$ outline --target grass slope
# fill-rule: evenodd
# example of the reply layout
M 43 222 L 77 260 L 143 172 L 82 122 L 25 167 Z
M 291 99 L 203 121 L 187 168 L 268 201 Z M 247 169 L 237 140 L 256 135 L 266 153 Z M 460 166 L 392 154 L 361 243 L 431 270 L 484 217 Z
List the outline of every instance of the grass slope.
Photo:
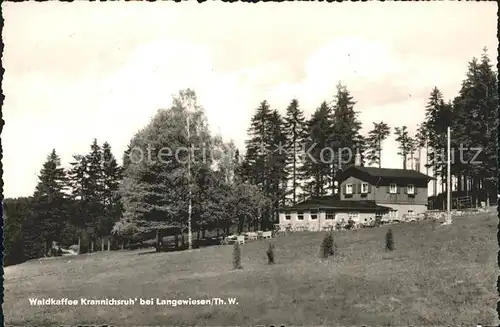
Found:
M 232 246 L 216 246 L 187 252 L 153 253 L 149 250 L 106 252 L 69 258 L 56 258 L 32 261 L 5 269 L 5 294 L 4 312 L 6 325 L 99 324 L 112 324 L 124 326 L 165 325 L 207 325 L 211 326 L 268 324 L 307 325 L 472 325 L 479 323 L 492 325 L 497 322 L 495 285 L 498 272 L 496 259 L 497 243 L 495 237 L 497 230 L 497 217 L 491 216 L 457 217 L 452 226 L 440 227 L 430 221 L 392 226 L 395 242 L 395 252 L 384 251 L 386 227 L 348 232 L 335 232 L 335 240 L 341 255 L 326 261 L 319 260 L 319 249 L 324 233 L 305 232 L 275 239 L 276 265 L 266 265 L 267 241 L 256 241 L 241 246 L 243 270 L 232 271 Z M 46 306 L 36 307 L 29 304 L 28 297 L 77 299 L 81 297 L 101 299 L 153 298 L 176 299 L 236 298 L 238 305 L 214 306 L 68 306 L 64 307 Z

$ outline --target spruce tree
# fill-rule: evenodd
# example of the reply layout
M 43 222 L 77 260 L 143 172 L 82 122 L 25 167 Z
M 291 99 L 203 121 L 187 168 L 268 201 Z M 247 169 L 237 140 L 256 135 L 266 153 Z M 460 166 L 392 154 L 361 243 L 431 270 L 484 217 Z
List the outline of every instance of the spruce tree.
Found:
M 103 195 L 102 200 L 105 210 L 105 214 L 100 221 L 99 228 L 101 235 L 109 235 L 113 226 L 121 216 L 122 210 L 121 200 L 118 191 L 122 177 L 122 169 L 118 164 L 111 150 L 111 147 L 109 143 L 105 142 L 102 147 L 102 189 Z
M 332 111 L 330 106 L 324 101 L 316 110 L 307 122 L 306 127 L 307 138 L 304 144 L 304 150 L 301 161 L 304 163 L 300 168 L 301 173 L 307 181 L 304 185 L 306 190 L 310 196 L 319 196 L 326 195 L 329 187 L 332 188 L 332 168 L 335 159 L 333 151 L 329 151 L 331 143 L 332 135 Z
M 373 129 L 368 133 L 367 144 L 368 149 L 367 160 L 370 165 L 376 164 L 380 169 L 382 167 L 381 162 L 382 142 L 390 136 L 390 128 L 387 123 L 382 121 L 379 123 L 373 122 Z
M 287 167 L 287 171 L 291 179 L 291 185 L 292 189 L 291 193 L 292 197 L 292 202 L 294 205 L 297 201 L 297 189 L 302 186 L 302 179 L 299 168 L 300 163 L 299 159 L 299 155 L 301 151 L 306 137 L 305 124 L 305 118 L 303 112 L 300 108 L 298 100 L 294 98 L 286 110 L 286 114 L 284 118 L 284 129 L 286 136 L 286 149 L 287 153 L 286 157 Z
M 407 169 L 407 160 L 414 150 L 414 142 L 410 136 L 408 130 L 406 126 L 401 126 L 403 127 L 395 127 L 395 130 L 396 140 L 399 144 L 398 149 L 399 147 L 399 151 L 397 154 L 403 157 L 403 169 Z
M 45 242 L 45 249 L 48 251 L 53 241 L 61 241 L 60 236 L 62 231 L 68 220 L 68 203 L 66 194 L 68 181 L 67 175 L 65 171 L 61 166 L 60 158 L 54 149 L 47 157 L 47 159 L 42 168 L 38 177 L 39 181 L 35 189 L 33 197 L 33 211 L 35 219 L 34 224 L 40 227 L 39 232 L 42 238 Z
M 325 236 L 322 242 L 321 247 L 321 254 L 322 258 L 327 258 L 334 255 L 334 243 L 333 232 L 329 231 Z

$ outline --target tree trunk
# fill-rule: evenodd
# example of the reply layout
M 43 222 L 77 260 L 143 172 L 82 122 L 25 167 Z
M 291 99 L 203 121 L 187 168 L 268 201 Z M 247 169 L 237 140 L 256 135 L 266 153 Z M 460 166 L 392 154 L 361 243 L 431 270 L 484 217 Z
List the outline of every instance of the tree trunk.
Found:
M 203 227 L 202 232 L 202 239 L 206 239 L 206 234 L 205 236 L 206 231 Z
M 162 248 L 162 240 L 161 236 L 160 229 L 157 229 L 156 232 L 156 252 L 160 252 Z
M 101 237 L 101 251 L 102 251 L 106 250 L 104 248 L 104 237 Z
M 81 254 L 81 236 L 78 236 L 78 254 Z
M 111 241 L 109 236 L 108 235 L 107 242 L 107 251 L 110 251 L 111 245 Z
M 378 157 L 379 161 L 379 168 L 382 168 L 381 163 L 381 149 L 382 151 L 381 144 L 381 139 L 379 139 L 379 146 L 378 150 L 379 154 L 379 159 Z
M 199 228 L 198 227 L 197 234 L 197 240 L 199 241 L 200 240 L 201 232 Z
M 94 252 L 94 240 L 92 236 L 91 245 L 91 251 L 89 252 Z
M 175 249 L 178 249 L 179 247 L 179 240 L 178 233 L 176 230 L 175 234 L 175 238 L 174 236 L 175 240 L 174 240 L 175 242 Z
M 125 242 L 126 241 L 122 241 L 121 246 L 121 250 L 124 250 Z

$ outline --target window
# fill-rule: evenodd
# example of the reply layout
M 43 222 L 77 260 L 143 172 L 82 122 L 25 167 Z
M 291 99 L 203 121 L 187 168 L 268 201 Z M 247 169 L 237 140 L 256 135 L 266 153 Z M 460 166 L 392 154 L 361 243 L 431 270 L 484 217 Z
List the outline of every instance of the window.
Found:
M 361 186 L 361 193 L 365 194 L 369 192 L 368 183 L 362 183 Z
M 346 184 L 346 189 L 345 193 L 350 195 L 353 194 L 353 184 Z
M 398 193 L 397 192 L 397 185 L 393 183 L 394 184 L 390 184 L 389 187 L 389 193 L 394 194 Z
M 416 194 L 415 193 L 415 189 L 413 184 L 408 184 L 407 187 L 407 194 L 412 195 Z
M 303 212 L 298 212 L 297 217 L 298 220 L 304 220 L 304 216 Z
M 291 220 L 291 215 L 290 214 L 286 214 L 285 216 L 285 220 Z
M 326 215 L 325 219 L 328 220 L 334 220 L 335 218 L 335 214 L 333 213 L 326 213 Z
M 412 210 L 408 210 L 408 214 L 409 216 L 413 216 L 414 215 L 414 211 Z
M 311 220 L 316 220 L 318 216 L 317 215 L 317 211 L 311 211 L 311 215 L 310 213 Z

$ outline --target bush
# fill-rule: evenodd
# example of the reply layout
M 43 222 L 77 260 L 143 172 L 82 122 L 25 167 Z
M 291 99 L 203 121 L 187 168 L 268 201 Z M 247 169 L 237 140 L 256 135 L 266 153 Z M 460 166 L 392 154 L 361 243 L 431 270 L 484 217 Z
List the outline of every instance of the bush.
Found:
M 238 242 L 236 242 L 234 243 L 233 252 L 233 268 L 236 269 L 242 269 L 241 260 L 241 251 L 240 246 Z
M 274 264 L 274 246 L 271 242 L 267 251 L 268 264 Z
M 394 249 L 394 240 L 392 230 L 393 229 L 389 228 L 386 234 L 385 239 L 386 246 L 386 250 L 391 251 L 395 250 Z
M 328 232 L 325 236 L 322 242 L 321 247 L 321 254 L 323 258 L 327 258 L 334 255 L 334 243 L 333 234 L 332 232 Z

